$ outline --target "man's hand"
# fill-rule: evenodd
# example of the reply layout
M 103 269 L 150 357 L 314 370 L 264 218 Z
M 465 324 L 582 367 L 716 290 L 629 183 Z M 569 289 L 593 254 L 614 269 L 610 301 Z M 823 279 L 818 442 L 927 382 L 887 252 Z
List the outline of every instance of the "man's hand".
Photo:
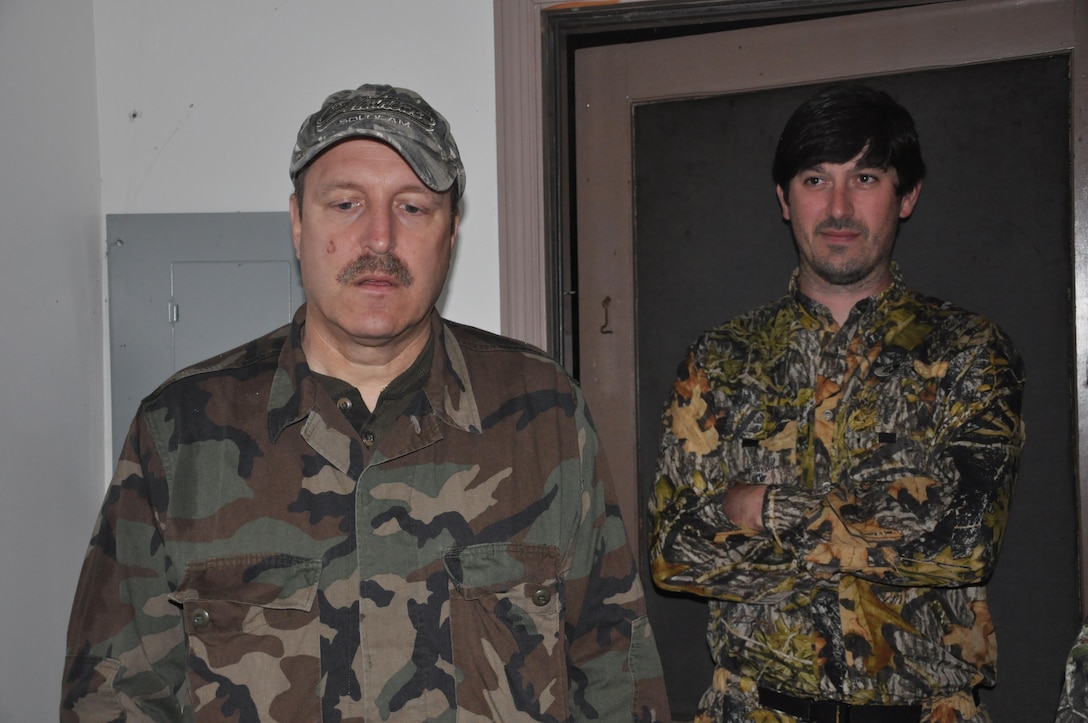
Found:
M 763 485 L 755 485 L 743 483 L 737 483 L 725 493 L 721 504 L 724 512 L 735 525 L 758 531 L 765 531 L 762 517 L 763 503 L 767 487 Z

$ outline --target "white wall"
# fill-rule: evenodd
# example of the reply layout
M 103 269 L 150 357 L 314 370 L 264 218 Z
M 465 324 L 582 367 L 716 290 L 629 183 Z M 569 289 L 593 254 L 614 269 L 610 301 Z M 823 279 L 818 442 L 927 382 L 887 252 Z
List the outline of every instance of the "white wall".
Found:
M 80 0 L 0 0 L 0 220 L 0 408 L 4 418 L 0 444 L 0 602 L 0 721 L 56 721 L 65 626 L 75 580 L 103 489 L 101 249 L 98 138 L 92 8 Z
M 450 120 L 466 163 L 468 188 L 456 259 L 442 310 L 453 319 L 499 331 L 493 17 L 491 0 L 192 0 L 183 4 L 166 0 L 0 0 L 0 218 L 0 332 L 0 404 L 5 420 L 0 446 L 3 503 L 0 507 L 0 599 L 0 721 L 55 721 L 65 626 L 78 569 L 112 462 L 106 455 L 106 418 L 104 217 L 109 213 L 285 211 L 290 188 L 286 168 L 298 124 L 332 91 L 371 81 L 415 88 Z
M 492 0 L 251 0 L 170 2 L 166 0 L 95 0 L 104 213 L 251 211 L 286 210 L 290 186 L 286 167 L 299 125 L 331 92 L 373 81 L 415 89 L 450 121 L 466 165 L 468 184 L 456 260 L 443 305 L 446 316 L 499 332 L 499 292 L 493 15 Z

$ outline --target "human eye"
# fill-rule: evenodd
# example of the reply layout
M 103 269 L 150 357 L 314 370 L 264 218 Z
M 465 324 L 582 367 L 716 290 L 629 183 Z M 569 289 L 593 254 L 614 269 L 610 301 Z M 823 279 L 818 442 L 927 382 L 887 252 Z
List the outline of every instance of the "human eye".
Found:
M 889 178 L 889 174 L 886 170 L 879 168 L 864 168 L 857 169 L 854 175 L 855 182 L 859 185 L 865 187 L 870 187 L 877 186 L 885 182 Z
M 366 212 L 366 206 L 365 199 L 350 195 L 334 194 L 326 198 L 323 207 L 328 222 L 335 224 L 349 224 L 353 223 Z
M 404 217 L 411 219 L 422 219 L 434 214 L 440 206 L 439 197 L 420 193 L 410 193 L 402 196 L 395 201 L 395 206 Z

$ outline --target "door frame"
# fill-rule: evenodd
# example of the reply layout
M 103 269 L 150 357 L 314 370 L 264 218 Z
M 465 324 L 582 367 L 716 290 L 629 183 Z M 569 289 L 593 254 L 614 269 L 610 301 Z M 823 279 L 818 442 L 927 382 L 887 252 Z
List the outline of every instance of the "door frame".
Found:
M 569 245 L 575 223 L 569 179 L 572 165 L 573 53 L 577 48 L 628 42 L 639 39 L 641 33 L 683 35 L 735 27 L 756 26 L 823 15 L 848 14 L 911 5 L 938 4 L 949 0 L 914 2 L 858 2 L 829 0 L 817 4 L 811 0 L 762 0 L 728 3 L 713 0 L 656 2 L 618 1 L 603 7 L 595 3 L 566 3 L 553 0 L 493 0 L 495 13 L 498 144 L 501 313 L 503 332 L 546 348 L 579 377 L 573 354 L 572 329 L 577 327 L 576 304 L 569 303 L 575 280 L 558 278 L 564 246 Z M 1071 174 L 1073 226 L 1074 380 L 1076 388 L 1073 400 L 1078 433 L 1075 439 L 1081 606 L 1088 613 L 1088 486 L 1088 241 L 1088 56 L 1078 48 L 1088 48 L 1088 4 L 1071 0 L 960 0 L 956 5 L 981 13 L 1017 6 L 1071 5 L 1074 19 L 1071 35 Z M 637 490 L 622 504 L 630 532 L 641 515 L 637 507 Z M 616 461 L 632 454 L 630 450 L 613 450 L 606 439 L 603 444 Z M 947 57 L 932 67 L 948 67 L 972 61 Z M 991 60 L 1018 56 L 1013 52 Z
M 569 279 L 555 278 L 562 261 L 562 249 L 570 237 L 569 187 L 566 170 L 570 159 L 570 105 L 573 92 L 573 52 L 579 48 L 656 38 L 700 34 L 733 28 L 902 7 L 960 1 L 951 0 L 493 0 L 495 40 L 500 291 L 501 332 L 533 344 L 555 355 L 561 362 L 570 363 L 570 296 L 574 287 Z

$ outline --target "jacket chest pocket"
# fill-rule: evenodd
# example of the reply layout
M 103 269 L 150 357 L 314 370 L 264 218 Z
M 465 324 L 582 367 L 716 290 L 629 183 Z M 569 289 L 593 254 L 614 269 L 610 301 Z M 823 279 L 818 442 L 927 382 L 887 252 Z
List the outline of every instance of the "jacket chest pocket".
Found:
M 930 459 L 941 423 L 938 402 L 938 379 L 928 379 L 909 374 L 903 374 L 877 384 L 872 380 L 855 394 L 844 414 L 841 429 L 840 456 L 841 474 L 860 480 L 871 475 L 876 479 L 884 478 L 889 470 L 901 475 L 922 474 L 932 464 Z
M 798 423 L 790 418 L 775 419 L 768 421 L 764 412 L 731 427 L 722 440 L 723 459 L 726 479 L 751 484 L 778 486 L 792 486 L 799 482 L 799 472 L 797 458 Z
M 563 604 L 562 588 L 558 578 L 559 555 L 555 547 L 509 543 L 471 545 L 447 551 L 443 560 L 450 579 L 450 628 L 454 666 L 458 669 L 457 706 L 466 713 L 498 720 L 563 720 L 567 718 L 566 652 L 561 629 Z
M 321 721 L 319 687 L 321 672 L 318 608 L 316 601 L 322 561 L 283 555 L 238 555 L 193 562 L 186 568 L 186 575 L 171 598 L 182 607 L 189 652 L 188 677 L 196 721 L 240 720 L 245 721 L 283 720 L 300 721 Z

